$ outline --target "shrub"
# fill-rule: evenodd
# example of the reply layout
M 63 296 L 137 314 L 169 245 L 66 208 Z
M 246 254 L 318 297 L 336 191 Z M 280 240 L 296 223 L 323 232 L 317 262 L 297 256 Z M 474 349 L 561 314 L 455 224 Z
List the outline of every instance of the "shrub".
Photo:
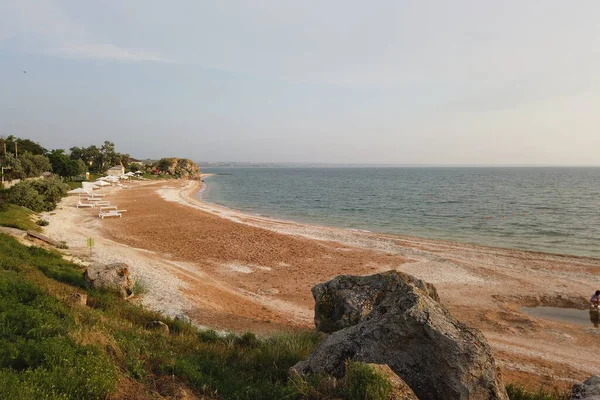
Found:
M 55 178 L 46 179 L 30 180 L 21 182 L 9 189 L 9 194 L 8 198 L 9 202 L 28 208 L 36 212 L 49 211 L 55 209 L 59 200 L 67 194 L 68 186 L 63 183 L 59 180 Z
M 47 226 L 49 225 L 49 221 L 42 219 L 38 219 L 36 222 L 37 225 L 40 226 Z

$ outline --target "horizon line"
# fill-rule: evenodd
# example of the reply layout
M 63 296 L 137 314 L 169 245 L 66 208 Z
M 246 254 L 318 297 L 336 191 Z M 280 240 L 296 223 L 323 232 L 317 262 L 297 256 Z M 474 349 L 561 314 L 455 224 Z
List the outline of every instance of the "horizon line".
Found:
M 600 167 L 600 164 L 456 164 L 412 163 L 381 163 L 339 162 L 335 163 L 329 162 L 267 162 L 245 161 L 197 161 L 198 164 L 208 165 L 215 164 L 215 167 L 220 166 L 228 166 L 222 164 L 230 164 L 250 166 L 294 166 L 298 165 L 311 166 L 355 166 L 388 167 L 533 167 L 568 167 L 595 168 Z

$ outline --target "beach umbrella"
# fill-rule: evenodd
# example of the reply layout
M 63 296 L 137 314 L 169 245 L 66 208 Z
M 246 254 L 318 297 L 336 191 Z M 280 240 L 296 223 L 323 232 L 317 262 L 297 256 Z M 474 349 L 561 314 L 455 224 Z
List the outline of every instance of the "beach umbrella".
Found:
M 134 174 L 143 174 L 143 171 L 139 170 L 134 172 L 136 173 Z
M 131 172 L 127 172 L 125 175 L 129 176 L 133 176 L 134 174 L 134 173 L 130 171 Z
M 88 191 L 82 188 L 78 188 L 71 190 L 66 193 L 71 194 L 78 194 L 79 198 L 81 198 L 81 194 L 91 195 L 92 194 Z
M 91 194 L 88 191 L 82 188 L 77 188 L 72 190 L 71 190 L 66 193 L 70 194 Z
M 105 186 L 110 186 L 110 183 L 107 182 L 103 180 L 97 180 L 94 184 L 102 187 Z

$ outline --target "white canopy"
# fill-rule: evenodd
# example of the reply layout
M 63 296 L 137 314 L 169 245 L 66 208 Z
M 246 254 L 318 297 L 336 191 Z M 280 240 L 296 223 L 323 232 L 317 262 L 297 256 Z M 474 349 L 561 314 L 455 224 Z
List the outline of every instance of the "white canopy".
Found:
M 130 171 L 131 172 L 127 172 L 125 175 L 129 176 L 133 176 L 134 174 L 134 173 Z
M 143 171 L 139 170 L 134 172 L 136 173 L 134 174 L 143 174 Z
M 110 186 L 110 183 L 106 182 L 108 181 L 101 180 L 97 180 L 94 184 L 100 186 Z

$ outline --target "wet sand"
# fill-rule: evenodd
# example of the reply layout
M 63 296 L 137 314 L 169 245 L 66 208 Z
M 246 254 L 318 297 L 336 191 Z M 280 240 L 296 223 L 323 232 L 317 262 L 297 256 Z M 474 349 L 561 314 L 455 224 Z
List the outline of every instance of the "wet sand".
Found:
M 148 288 L 141 300 L 145 305 L 172 315 L 183 311 L 198 324 L 224 330 L 251 330 L 262 333 L 293 329 L 311 329 L 313 314 L 312 286 L 340 274 L 370 274 L 394 269 L 409 273 L 436 285 L 443 303 L 456 318 L 481 330 L 490 342 L 507 381 L 517 381 L 535 389 L 542 383 L 569 385 L 574 380 L 580 381 L 597 372 L 600 338 L 599 329 L 528 316 L 518 310 L 522 306 L 548 306 L 585 308 L 587 296 L 599 287 L 600 260 L 596 259 L 512 250 L 314 226 L 247 215 L 203 202 L 195 198 L 199 183 L 173 180 L 145 183 L 127 190 L 112 190 L 111 201 L 127 211 L 123 218 L 99 220 L 93 210 L 77 210 L 72 207 L 73 198 L 65 200 L 47 230 L 49 234 L 68 242 L 73 253 L 85 256 L 84 236 L 95 235 L 98 245 L 93 261 L 98 262 L 124 258 Z

